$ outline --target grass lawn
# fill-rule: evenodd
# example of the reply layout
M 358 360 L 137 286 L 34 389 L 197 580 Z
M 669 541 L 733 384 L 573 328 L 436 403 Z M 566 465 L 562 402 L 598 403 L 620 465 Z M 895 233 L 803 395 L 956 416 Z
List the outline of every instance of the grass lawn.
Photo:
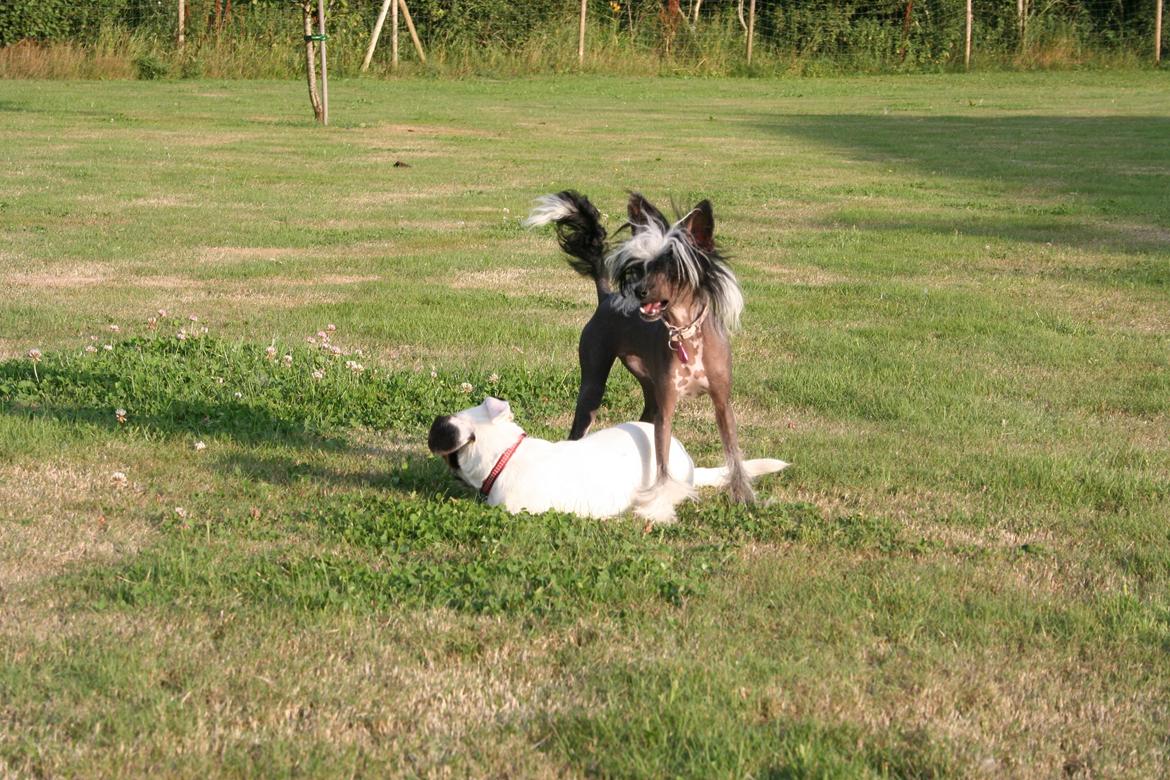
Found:
M 1117 72 L 883 77 L 812 80 L 638 80 L 574 77 L 505 81 L 334 82 L 329 129 L 313 127 L 303 84 L 272 82 L 0 82 L 0 774 L 43 776 L 378 776 L 865 777 L 874 776 L 1155 777 L 1170 771 L 1170 72 Z M 759 483 L 760 504 L 745 510 L 712 493 L 681 511 L 678 525 L 646 534 L 631 516 L 600 523 L 558 515 L 512 517 L 479 504 L 424 447 L 430 420 L 498 394 L 532 434 L 555 438 L 567 431 L 577 384 L 576 337 L 593 308 L 592 285 L 567 269 L 549 233 L 519 226 L 534 196 L 567 187 L 587 192 L 617 227 L 627 187 L 682 206 L 708 196 L 749 304 L 736 340 L 734 398 L 746 455 L 781 457 L 795 465 Z M 674 429 L 701 464 L 721 457 L 710 403 L 688 401 Z M 636 385 L 620 368 L 612 374 L 602 424 L 631 419 L 641 409 Z

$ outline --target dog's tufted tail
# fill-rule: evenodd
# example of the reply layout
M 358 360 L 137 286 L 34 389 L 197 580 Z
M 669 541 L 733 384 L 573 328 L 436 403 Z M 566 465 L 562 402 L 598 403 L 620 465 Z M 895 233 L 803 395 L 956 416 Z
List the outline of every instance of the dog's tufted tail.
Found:
M 727 467 L 706 468 L 696 467 L 694 471 L 694 486 L 699 487 L 722 487 L 727 483 L 729 472 Z M 743 468 L 749 478 L 753 478 L 780 471 L 788 467 L 788 463 L 775 459 L 764 458 L 743 461 Z
M 566 190 L 558 193 L 541 197 L 524 223 L 525 227 L 533 227 L 555 222 L 560 247 L 569 257 L 569 263 L 573 269 L 582 275 L 591 277 L 595 282 L 599 301 L 612 291 L 605 268 L 605 262 L 607 233 L 601 222 L 600 214 L 587 197 L 572 190 Z

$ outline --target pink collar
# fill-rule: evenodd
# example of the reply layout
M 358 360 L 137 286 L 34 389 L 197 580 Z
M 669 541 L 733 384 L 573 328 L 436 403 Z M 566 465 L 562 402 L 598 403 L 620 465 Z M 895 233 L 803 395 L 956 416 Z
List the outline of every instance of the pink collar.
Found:
M 526 433 L 521 433 L 519 439 L 508 449 L 502 454 L 489 474 L 485 479 L 480 489 L 480 493 L 486 497 L 490 492 L 496 480 L 527 435 Z

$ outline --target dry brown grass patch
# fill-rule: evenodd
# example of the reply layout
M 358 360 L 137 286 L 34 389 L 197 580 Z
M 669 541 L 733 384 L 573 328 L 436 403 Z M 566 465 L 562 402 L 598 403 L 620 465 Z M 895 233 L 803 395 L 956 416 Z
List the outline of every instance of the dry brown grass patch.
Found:
M 233 749 L 277 741 L 354 748 L 381 760 L 409 761 L 410 775 L 444 776 L 452 772 L 451 757 L 474 764 L 462 771 L 501 776 L 555 776 L 559 770 L 521 735 L 497 745 L 500 736 L 539 714 L 561 711 L 578 704 L 573 681 L 559 673 L 553 657 L 559 645 L 555 639 L 526 637 L 514 626 L 493 618 L 467 618 L 437 610 L 364 618 L 336 614 L 291 625 L 251 620 L 233 613 L 183 616 L 145 612 L 98 614 L 77 619 L 64 631 L 113 641 L 162 660 L 144 667 L 141 685 L 148 690 L 169 689 L 171 728 L 157 729 L 135 741 L 116 761 L 142 765 L 161 754 L 215 757 Z M 63 757 L 71 736 L 37 716 L 40 740 L 48 757 Z M 81 743 L 79 759 L 108 762 L 113 756 L 93 743 Z M 52 637 L 23 651 L 30 655 L 53 655 L 65 651 Z M 216 660 L 214 671 L 204 668 L 213 641 Z M 64 720 L 103 705 L 100 697 Z
M 61 264 L 33 271 L 9 271 L 0 276 L 4 287 L 28 287 L 36 290 L 87 287 L 107 282 L 112 278 L 114 271 L 111 265 L 103 263 L 85 263 L 81 264 Z
M 771 711 L 778 715 L 822 721 L 860 723 L 875 733 L 920 731 L 953 745 L 968 771 L 977 769 L 998 777 L 1046 778 L 1071 775 L 1070 767 L 1082 767 L 1087 776 L 1156 776 L 1166 760 L 1165 749 L 1154 748 L 1143 754 L 1119 746 L 1159 743 L 1160 725 L 1169 714 L 1164 695 L 1154 685 L 1135 693 L 1130 684 L 1118 685 L 1117 677 L 1145 676 L 1144 670 L 1119 668 L 1117 659 L 1104 650 L 1085 650 L 1080 657 L 1056 658 L 1049 652 L 966 651 L 958 647 L 951 657 L 916 669 L 900 686 L 875 685 L 871 675 L 864 672 L 840 683 L 808 683 L 768 690 Z M 897 646 L 867 648 L 867 664 L 879 669 L 899 655 Z
M 141 497 L 143 491 L 128 468 L 109 458 L 98 464 L 41 463 L 28 465 L 12 464 L 0 468 L 0 516 L 3 520 L 5 543 L 0 554 L 0 587 L 29 584 L 53 576 L 79 561 L 112 560 L 135 551 L 150 534 L 149 527 L 135 517 L 132 507 Z M 112 479 L 115 471 L 126 471 L 129 479 L 123 488 Z

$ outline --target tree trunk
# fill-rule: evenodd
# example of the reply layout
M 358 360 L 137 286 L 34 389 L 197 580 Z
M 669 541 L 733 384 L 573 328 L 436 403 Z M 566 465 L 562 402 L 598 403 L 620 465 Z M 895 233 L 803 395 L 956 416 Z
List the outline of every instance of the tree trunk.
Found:
M 307 74 L 310 100 L 316 120 L 321 121 L 323 117 L 323 108 L 317 88 L 316 61 L 316 56 L 313 38 L 313 27 L 312 23 L 313 7 L 312 0 L 304 0 L 302 5 L 303 11 L 304 31 L 306 50 Z

